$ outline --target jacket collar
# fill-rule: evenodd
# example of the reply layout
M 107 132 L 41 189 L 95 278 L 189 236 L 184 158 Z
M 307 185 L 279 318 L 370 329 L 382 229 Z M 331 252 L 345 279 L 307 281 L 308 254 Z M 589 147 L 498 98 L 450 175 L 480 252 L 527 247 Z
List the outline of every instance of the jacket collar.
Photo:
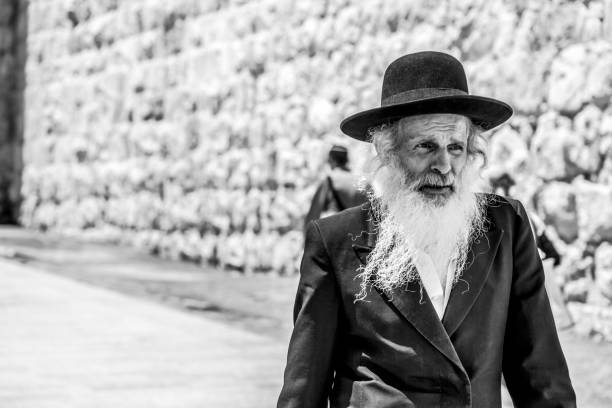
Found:
M 450 340 L 450 336 L 455 332 L 468 314 L 472 306 L 480 294 L 489 274 L 494 259 L 498 249 L 503 231 L 489 220 L 489 229 L 472 243 L 466 263 L 467 267 L 463 273 L 459 282 L 453 286 L 445 313 L 441 323 L 426 291 L 419 282 L 413 282 L 405 287 L 396 288 L 389 294 L 377 289 L 380 295 L 391 308 L 395 309 L 422 335 L 438 350 L 461 368 L 462 365 Z M 367 257 L 374 247 L 377 238 L 376 227 L 376 222 L 369 210 L 366 222 L 366 233 L 361 241 L 352 245 L 355 253 L 362 264 L 366 263 Z

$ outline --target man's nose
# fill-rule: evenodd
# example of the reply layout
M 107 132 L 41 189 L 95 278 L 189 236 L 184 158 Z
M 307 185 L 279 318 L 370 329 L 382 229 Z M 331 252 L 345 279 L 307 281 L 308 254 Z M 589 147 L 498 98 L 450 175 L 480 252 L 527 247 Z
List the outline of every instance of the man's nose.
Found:
M 440 150 L 436 155 L 431 165 L 431 170 L 436 173 L 444 175 L 448 174 L 451 170 L 451 162 L 449 153 L 445 150 Z

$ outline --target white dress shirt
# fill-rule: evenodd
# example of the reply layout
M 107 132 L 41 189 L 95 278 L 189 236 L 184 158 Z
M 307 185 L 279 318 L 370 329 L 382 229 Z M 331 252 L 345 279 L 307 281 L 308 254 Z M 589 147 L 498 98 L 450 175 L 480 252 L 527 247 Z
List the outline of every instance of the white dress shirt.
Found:
M 428 254 L 422 251 L 418 251 L 414 260 L 414 263 L 418 272 L 422 283 L 429 297 L 440 320 L 442 320 L 449 298 L 454 278 L 454 262 L 449 262 L 445 275 L 439 274 L 436 270 L 433 260 Z M 444 278 L 442 281 L 440 277 Z

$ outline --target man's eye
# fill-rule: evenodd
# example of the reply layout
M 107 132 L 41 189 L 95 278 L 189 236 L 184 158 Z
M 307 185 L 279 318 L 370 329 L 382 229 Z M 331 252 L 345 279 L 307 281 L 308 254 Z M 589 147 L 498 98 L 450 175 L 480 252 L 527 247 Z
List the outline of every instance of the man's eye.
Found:
M 450 147 L 449 145 L 449 150 L 453 152 L 463 152 L 464 148 L 462 145 L 451 145 Z
M 435 147 L 435 145 L 431 143 L 427 142 L 423 142 L 425 143 L 419 143 L 416 147 L 417 149 L 426 150 L 433 150 Z

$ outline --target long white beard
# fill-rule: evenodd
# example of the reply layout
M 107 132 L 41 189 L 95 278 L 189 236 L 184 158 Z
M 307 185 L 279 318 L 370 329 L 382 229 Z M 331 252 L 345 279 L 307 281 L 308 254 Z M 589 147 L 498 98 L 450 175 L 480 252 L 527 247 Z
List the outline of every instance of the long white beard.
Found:
M 451 261 L 455 266 L 453 284 L 458 281 L 465 266 L 471 242 L 483 232 L 485 220 L 485 198 L 475 194 L 480 184 L 477 165 L 468 163 L 460 175 L 456 183 L 456 191 L 443 203 L 426 197 L 417 190 L 419 179 L 407 184 L 402 171 L 386 166 L 382 167 L 376 172 L 373 182 L 377 190 L 375 196 L 371 197 L 373 211 L 378 223 L 378 233 L 377 242 L 360 272 L 361 286 L 357 299 L 364 299 L 371 284 L 386 292 L 420 279 L 413 261 L 418 251 L 422 251 L 430 256 L 437 270 L 445 275 Z

